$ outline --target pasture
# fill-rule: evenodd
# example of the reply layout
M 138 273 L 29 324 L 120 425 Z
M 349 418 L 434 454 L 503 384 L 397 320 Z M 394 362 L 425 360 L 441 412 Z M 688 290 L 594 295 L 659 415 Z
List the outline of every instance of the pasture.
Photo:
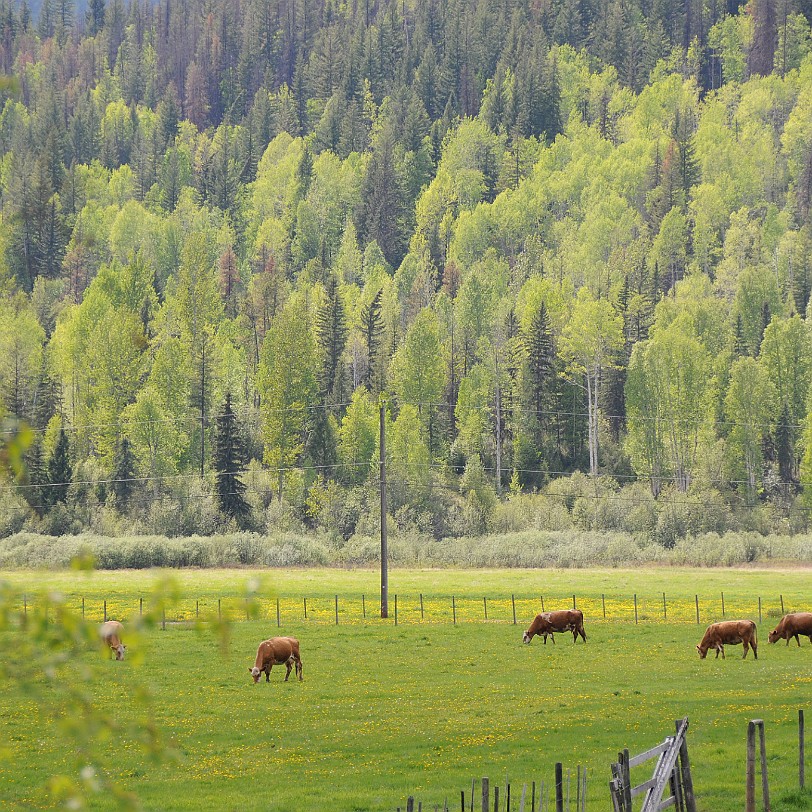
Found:
M 555 761 L 590 767 L 588 810 L 608 809 L 609 764 L 623 746 L 637 752 L 659 742 L 683 714 L 690 717 L 689 745 L 699 808 L 708 812 L 740 811 L 744 800 L 744 747 L 747 720 L 765 719 L 771 788 L 775 812 L 812 808 L 812 795 L 797 792 L 797 709 L 812 710 L 812 648 L 804 637 L 802 647 L 767 644 L 767 632 L 775 625 L 777 596 L 783 594 L 787 610 L 808 608 L 810 574 L 803 571 L 391 571 L 391 591 L 402 594 L 401 622 L 356 619 L 350 608 L 364 592 L 374 615 L 377 578 L 375 571 L 308 571 L 262 572 L 263 619 L 234 623 L 225 651 L 211 635 L 177 622 L 143 632 L 123 664 L 86 653 L 94 667 L 91 700 L 122 720 L 131 712 L 132 685 L 149 686 L 154 716 L 178 754 L 173 764 L 151 762 L 129 739 L 109 740 L 107 765 L 115 778 L 138 794 L 146 809 L 393 810 L 414 793 L 428 809 L 448 798 L 451 809 L 459 809 L 459 791 L 486 774 L 497 785 L 552 778 Z M 0 807 L 15 810 L 44 808 L 48 800 L 42 788 L 47 774 L 70 770 L 74 756 L 57 737 L 53 720 L 25 693 L 3 682 L 0 695 Z M 110 615 L 150 589 L 157 573 L 13 573 L 0 576 L 20 587 L 58 589 L 91 602 L 107 598 Z M 741 660 L 741 646 L 727 647 L 728 658 L 700 660 L 694 648 L 712 614 L 712 594 L 725 592 L 729 616 L 763 594 L 765 618 L 759 629 L 759 660 Z M 549 608 L 564 607 L 574 591 L 584 609 L 588 643 L 573 645 L 571 635 L 558 635 L 556 645 L 521 645 L 521 634 L 532 618 L 534 594 L 544 594 Z M 284 668 L 273 668 L 271 684 L 253 685 L 249 673 L 259 640 L 280 633 L 300 638 L 305 681 L 283 683 Z M 176 572 L 184 601 L 242 596 L 250 571 Z M 590 609 L 603 591 L 624 614 L 633 592 L 639 593 L 641 621 L 598 619 Z M 656 613 L 659 592 L 692 611 L 695 593 L 704 595 L 702 625 L 680 616 L 664 621 Z M 414 606 L 419 592 L 438 596 L 435 614 L 421 623 Z M 464 610 L 456 627 L 445 609 L 445 595 L 459 595 Z M 337 627 L 329 614 L 335 593 L 349 606 Z M 483 594 L 492 598 L 493 613 L 486 624 L 475 616 Z M 319 609 L 305 621 L 298 607 L 303 594 Z M 42 681 L 47 651 L 32 665 L 31 681 Z M 292 608 L 276 627 L 275 596 Z M 512 626 L 510 594 L 518 596 L 518 625 Z M 14 632 L 0 639 L 0 653 L 14 647 Z M 113 806 L 103 795 L 94 799 L 94 809 Z

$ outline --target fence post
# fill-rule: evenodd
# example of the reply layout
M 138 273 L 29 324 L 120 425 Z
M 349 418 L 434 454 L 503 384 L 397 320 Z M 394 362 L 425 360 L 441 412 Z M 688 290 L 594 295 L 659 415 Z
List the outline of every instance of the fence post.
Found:
M 455 596 L 452 595 L 452 604 L 453 622 L 455 626 L 456 624 L 456 611 L 455 600 Z
M 276 603 L 277 626 L 280 627 L 281 623 L 280 599 L 279 597 L 278 597 L 277 596 Z
M 782 616 L 783 616 L 785 612 L 784 607 L 783 595 L 780 595 L 780 599 L 781 611 Z
M 141 617 L 143 614 L 143 599 L 142 596 L 139 600 L 139 613 Z M 84 614 L 84 598 L 83 600 L 83 616 Z
M 535 812 L 536 792 L 536 782 L 532 780 L 531 795 L 531 808 L 530 812 Z
M 684 795 L 685 807 L 685 812 L 696 812 L 696 805 L 693 787 L 687 743 L 687 729 L 686 735 L 682 740 L 680 747 L 680 772 Z M 675 720 L 675 726 L 678 732 L 683 720 Z
M 166 618 L 165 609 L 166 608 L 162 609 L 162 630 L 164 630 L 165 632 L 166 624 Z
M 489 780 L 487 777 L 483 777 L 482 782 L 482 812 L 490 812 L 489 784 Z
M 698 594 L 695 594 L 696 619 L 696 623 L 699 624 L 700 622 L 699 604 L 698 599 Z
M 558 762 L 555 765 L 555 788 L 556 808 L 556 812 L 564 812 L 563 797 L 562 763 Z
M 667 593 L 663 592 L 663 607 L 664 621 L 667 620 L 667 609 L 666 594 Z
M 106 622 L 107 620 L 107 603 L 106 598 L 103 602 L 103 621 Z
M 483 596 L 484 614 L 484 618 L 486 622 L 488 618 L 487 611 L 487 598 Z
M 304 619 L 307 619 L 307 601 L 306 597 L 303 598 L 304 612 Z
M 398 624 L 398 612 L 397 595 L 395 592 L 394 599 L 394 625 L 397 626 Z
M 745 812 L 756 812 L 755 801 L 755 723 L 751 720 L 748 724 L 747 735 L 746 766 L 746 789 Z
M 362 594 L 362 615 L 365 620 L 366 615 L 365 610 L 365 594 Z
M 630 758 L 629 751 L 626 747 L 620 755 L 621 765 L 623 773 L 624 806 L 625 812 L 632 812 L 631 782 L 630 775 Z
M 218 621 L 222 619 L 221 606 L 221 600 L 222 599 L 218 598 Z
M 424 612 L 423 595 L 424 594 L 420 593 L 420 603 L 421 617 L 421 621 L 424 620 Z
M 765 812 L 770 812 L 770 806 L 767 767 L 765 733 L 765 728 L 763 720 L 756 720 L 759 728 L 760 750 L 760 755 L 762 779 L 762 789 L 763 801 Z
M 414 812 L 414 797 L 410 795 L 407 799 L 407 806 L 406 808 L 407 812 Z
M 576 595 L 574 594 L 572 595 L 573 605 L 573 610 L 577 609 L 576 602 Z
M 339 622 L 338 596 L 339 595 L 335 595 L 335 622 L 337 626 Z
M 82 616 L 84 619 L 85 615 L 85 599 L 83 596 L 82 601 Z M 27 607 L 24 607 L 26 616 L 27 616 Z M 25 598 L 24 596 L 24 600 L 25 602 Z
M 805 789 L 805 742 L 804 719 L 804 713 L 803 709 L 799 709 L 798 715 L 799 727 L 799 785 L 801 789 Z
M 515 595 L 512 594 L 511 599 L 512 597 L 512 606 L 513 620 L 513 624 L 516 625 L 516 614 L 515 599 Z
M 723 618 L 725 615 L 725 608 L 724 593 L 722 590 L 721 595 L 721 604 Z
M 635 624 L 638 624 L 638 612 L 637 595 L 638 594 L 634 593 L 634 608 L 635 620 Z
M 602 593 L 602 599 L 603 615 L 603 619 L 606 619 L 606 613 L 605 598 L 605 594 Z
M 544 599 L 542 594 L 541 597 L 541 604 L 542 612 L 544 612 L 545 611 L 544 606 Z

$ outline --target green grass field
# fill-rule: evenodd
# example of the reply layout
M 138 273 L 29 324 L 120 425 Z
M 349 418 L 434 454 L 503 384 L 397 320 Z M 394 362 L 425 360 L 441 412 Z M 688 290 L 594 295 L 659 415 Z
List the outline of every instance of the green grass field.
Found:
M 375 571 L 294 571 L 262 573 L 268 607 L 278 595 L 291 601 L 290 616 L 277 631 L 275 610 L 264 620 L 234 623 L 225 655 L 211 635 L 181 624 L 153 629 L 131 644 L 131 657 L 122 664 L 85 655 L 100 668 L 90 690 L 96 703 L 124 720 L 130 712 L 134 684 L 149 686 L 157 723 L 172 739 L 181 758 L 174 764 L 147 761 L 130 740 L 110 740 L 108 763 L 114 778 L 139 794 L 146 809 L 395 810 L 412 793 L 430 810 L 448 798 L 451 809 L 459 809 L 459 791 L 484 775 L 503 789 L 506 775 L 512 783 L 515 810 L 523 781 L 552 782 L 555 761 L 589 767 L 589 811 L 608 810 L 609 765 L 624 746 L 636 753 L 661 741 L 678 717 L 690 716 L 689 744 L 699 808 L 707 812 L 743 809 L 746 724 L 752 717 L 765 719 L 773 810 L 812 809 L 812 795 L 798 794 L 797 710 L 812 710 L 812 648 L 766 644 L 779 593 L 788 608 L 808 608 L 809 571 L 700 571 L 659 569 L 632 571 L 391 571 L 392 591 L 405 595 L 401 623 L 355 619 L 348 608 L 338 627 L 330 622 L 331 595 L 368 596 L 370 612 L 377 594 Z M 56 737 L 53 721 L 22 692 L 6 683 L 0 685 L 0 746 L 9 748 L 0 762 L 0 806 L 4 809 L 40 809 L 49 803 L 42 786 L 48 774 L 70 769 L 73 756 Z M 728 659 L 700 661 L 694 647 L 704 630 L 688 619 L 664 622 L 654 610 L 662 590 L 693 611 L 693 594 L 705 595 L 702 611 L 711 614 L 713 595 L 725 591 L 728 617 L 763 594 L 765 617 L 759 629 L 759 661 L 741 660 L 741 647 L 728 647 Z M 587 603 L 603 592 L 625 612 L 634 591 L 651 611 L 642 622 L 599 619 L 585 609 L 588 643 L 575 645 L 563 634 L 556 645 L 521 645 L 521 632 L 532 616 L 531 596 L 543 593 L 550 609 L 564 604 L 574 591 Z M 46 588 L 122 607 L 148 591 L 157 573 L 13 573 L 0 575 L 22 589 Z M 283 683 L 284 669 L 274 669 L 271 684 L 253 685 L 248 672 L 259 640 L 280 633 L 300 637 L 305 681 Z M 252 571 L 176 572 L 186 601 L 241 595 Z M 472 616 L 453 626 L 438 597 L 436 617 L 421 624 L 414 597 L 422 591 L 427 595 L 458 595 Z M 483 594 L 491 596 L 501 615 L 496 622 L 473 622 Z M 304 594 L 329 608 L 306 621 L 292 611 Z M 514 592 L 519 600 L 518 625 L 513 627 L 509 597 Z M 32 663 L 31 680 L 44 681 L 38 663 Z M 15 643 L 10 632 L 0 642 L 2 652 Z M 94 809 L 112 806 L 103 796 L 94 800 Z

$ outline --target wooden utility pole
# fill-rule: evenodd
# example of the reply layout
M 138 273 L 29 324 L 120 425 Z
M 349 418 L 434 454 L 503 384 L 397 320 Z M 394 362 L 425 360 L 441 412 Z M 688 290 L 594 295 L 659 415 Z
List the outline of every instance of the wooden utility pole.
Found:
M 380 523 L 381 557 L 381 618 L 388 618 L 388 560 L 387 537 L 387 505 L 386 482 L 386 446 L 385 442 L 386 408 L 385 400 L 381 399 L 380 407 Z

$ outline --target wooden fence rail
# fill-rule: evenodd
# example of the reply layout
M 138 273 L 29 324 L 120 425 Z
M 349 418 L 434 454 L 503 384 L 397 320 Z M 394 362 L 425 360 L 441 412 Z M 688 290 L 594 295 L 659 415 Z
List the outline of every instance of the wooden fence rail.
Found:
M 630 756 L 628 748 L 619 753 L 618 761 L 611 765 L 612 778 L 609 784 L 613 812 L 633 812 L 633 801 L 640 796 L 643 800 L 640 812 L 656 812 L 674 807 L 680 812 L 697 812 L 687 747 L 688 717 L 676 722 L 676 735 L 667 737 L 663 742 L 635 756 Z M 657 760 L 652 777 L 634 786 L 630 770 L 656 758 Z M 669 793 L 667 797 L 662 798 L 667 789 Z

